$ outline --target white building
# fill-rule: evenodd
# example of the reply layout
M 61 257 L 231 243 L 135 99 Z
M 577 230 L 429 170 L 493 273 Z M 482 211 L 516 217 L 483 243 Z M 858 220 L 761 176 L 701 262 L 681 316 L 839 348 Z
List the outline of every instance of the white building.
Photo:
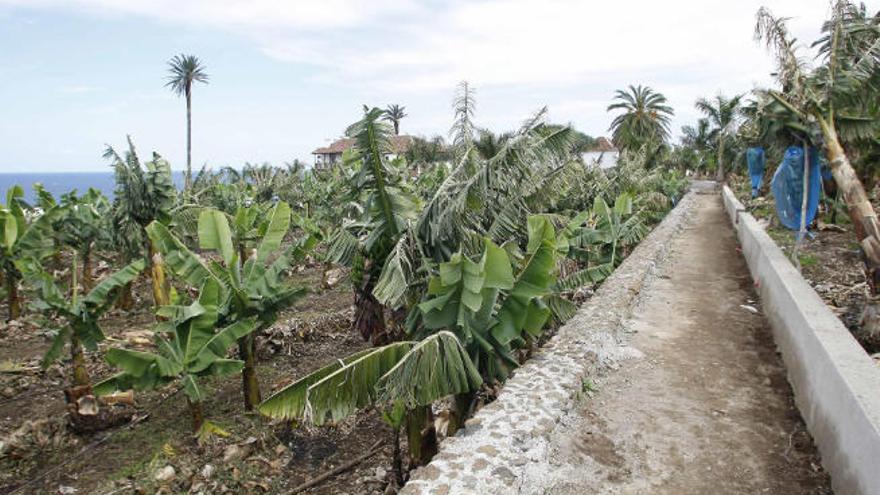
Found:
M 602 169 L 607 169 L 616 167 L 620 153 L 607 138 L 603 137 L 597 138 L 595 147 L 591 150 L 581 154 L 582 159 L 587 166 L 596 166 Z

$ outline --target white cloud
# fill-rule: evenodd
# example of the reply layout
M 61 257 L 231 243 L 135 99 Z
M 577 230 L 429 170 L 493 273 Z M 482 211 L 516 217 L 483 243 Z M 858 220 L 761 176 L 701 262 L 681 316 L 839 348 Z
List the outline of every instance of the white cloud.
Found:
M 526 104 L 533 109 L 548 103 L 555 118 L 569 120 L 599 133 L 610 119 L 604 110 L 614 90 L 630 83 L 645 83 L 666 94 L 678 112 L 676 127 L 696 117 L 692 102 L 699 96 L 747 91 L 757 84 L 767 84 L 772 64 L 769 55 L 751 39 L 755 12 L 765 3 L 778 15 L 792 16 L 792 31 L 803 40 L 813 40 L 829 8 L 826 0 L 619 0 L 611 2 L 576 0 L 457 0 L 439 1 L 393 0 L 325 0 L 321 1 L 265 0 L 0 0 L 0 4 L 31 8 L 65 9 L 100 16 L 135 16 L 187 26 L 223 30 L 251 40 L 270 58 L 311 67 L 310 80 L 348 88 L 374 98 L 448 98 L 456 82 L 465 78 L 484 90 L 483 95 L 504 89 L 509 103 L 488 105 L 496 113 L 480 115 L 487 122 L 518 120 L 525 115 L 502 115 Z M 411 124 L 435 122 L 438 116 L 413 116 Z M 534 90 L 544 101 L 536 101 L 529 95 Z
M 323 31 L 329 28 L 351 27 L 395 11 L 406 11 L 408 0 L 386 0 L 366 2 L 355 0 L 331 0 L 311 1 L 289 0 L 0 0 L 0 5 L 9 5 L 18 7 L 63 9 L 101 15 L 135 15 L 188 25 L 238 29 L 271 28 L 295 28 L 317 31 Z
M 68 85 L 61 87 L 59 91 L 66 94 L 75 94 L 90 93 L 98 90 L 99 88 L 93 86 L 83 85 Z

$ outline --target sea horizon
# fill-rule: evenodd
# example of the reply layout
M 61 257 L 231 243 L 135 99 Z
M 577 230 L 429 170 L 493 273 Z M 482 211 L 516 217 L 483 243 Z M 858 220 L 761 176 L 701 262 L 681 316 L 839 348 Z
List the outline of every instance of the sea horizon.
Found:
M 113 170 L 107 171 L 93 171 L 71 172 L 67 171 L 39 172 L 0 172 L 0 192 L 5 200 L 5 193 L 11 186 L 18 185 L 23 187 L 25 201 L 33 203 L 36 199 L 34 185 L 38 183 L 54 196 L 58 198 L 63 194 L 76 190 L 80 195 L 90 188 L 95 188 L 112 200 L 114 196 L 115 178 Z M 178 170 L 172 170 L 173 180 L 178 189 L 182 188 L 184 180 L 184 171 Z

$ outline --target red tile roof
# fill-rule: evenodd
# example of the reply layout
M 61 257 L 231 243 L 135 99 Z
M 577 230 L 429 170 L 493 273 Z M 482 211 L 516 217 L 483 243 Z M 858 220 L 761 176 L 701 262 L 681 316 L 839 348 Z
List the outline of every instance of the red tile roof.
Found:
M 328 146 L 319 148 L 313 151 L 312 154 L 340 154 L 355 146 L 355 138 L 342 138 L 335 141 Z M 391 136 L 391 149 L 393 153 L 398 154 L 406 153 L 409 149 L 413 140 L 412 136 L 404 135 Z
M 613 144 L 607 138 L 603 137 L 598 137 L 592 151 L 610 152 L 613 151 L 617 151 Z

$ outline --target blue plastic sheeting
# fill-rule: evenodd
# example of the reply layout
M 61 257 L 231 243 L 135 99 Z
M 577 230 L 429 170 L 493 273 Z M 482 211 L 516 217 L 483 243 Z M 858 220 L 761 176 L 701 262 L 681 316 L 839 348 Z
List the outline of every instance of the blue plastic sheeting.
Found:
M 751 180 L 752 194 L 752 198 L 757 197 L 763 180 L 763 176 L 765 169 L 765 159 L 764 149 L 761 147 L 751 147 L 746 150 L 746 155 L 748 170 Z
M 771 183 L 771 187 L 775 200 L 778 217 L 784 226 L 792 230 L 799 230 L 803 195 L 804 147 L 791 146 L 786 150 L 783 160 L 777 169 Z M 808 197 L 806 215 L 806 223 L 808 227 L 815 217 L 817 211 L 821 187 L 820 181 L 819 154 L 814 148 L 809 148 L 809 172 Z

